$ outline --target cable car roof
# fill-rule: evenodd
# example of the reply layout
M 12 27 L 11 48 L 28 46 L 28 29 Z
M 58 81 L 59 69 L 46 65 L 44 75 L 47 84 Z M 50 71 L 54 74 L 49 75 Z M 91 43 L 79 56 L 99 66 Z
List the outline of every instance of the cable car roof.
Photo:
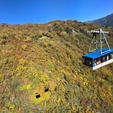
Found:
M 107 48 L 102 48 L 102 51 L 105 53 L 100 54 L 101 52 L 101 50 L 100 49 L 93 52 L 89 53 L 85 55 L 83 55 L 83 57 L 87 57 L 90 58 L 95 59 L 108 54 L 113 52 L 113 48 L 111 49 L 109 50 L 111 51 L 106 51 L 109 49 Z M 106 52 L 104 52 L 105 50 Z

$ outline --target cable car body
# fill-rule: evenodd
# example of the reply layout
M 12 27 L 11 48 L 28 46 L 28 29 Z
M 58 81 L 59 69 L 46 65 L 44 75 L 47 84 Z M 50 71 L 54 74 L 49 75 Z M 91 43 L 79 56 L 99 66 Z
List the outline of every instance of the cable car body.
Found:
M 100 54 L 101 50 L 98 50 L 95 51 L 85 55 L 83 55 L 84 62 L 83 63 L 88 66 L 91 67 L 92 67 L 93 70 L 95 70 L 107 65 L 113 63 L 113 48 L 111 49 L 110 50 L 110 51 L 105 52 L 102 54 Z M 102 50 L 105 51 L 109 48 L 103 48 Z
M 92 43 L 93 45 L 93 41 L 91 43 L 90 44 L 89 53 L 85 55 L 82 56 L 83 60 L 83 64 L 85 64 L 85 65 L 90 67 L 94 70 L 98 69 L 109 64 L 113 63 L 113 47 L 112 49 L 110 48 L 106 38 L 104 34 L 108 34 L 108 32 L 101 31 L 103 30 L 101 29 L 97 30 L 92 30 L 91 33 L 93 33 L 94 37 L 96 33 L 97 34 L 100 34 L 100 38 L 99 41 L 100 45 L 100 49 L 97 49 L 97 39 L 94 44 L 96 45 L 96 50 L 91 52 L 90 50 L 91 48 Z M 108 48 L 102 48 L 102 45 L 104 39 Z M 95 37 L 92 39 L 93 40 L 94 40 Z

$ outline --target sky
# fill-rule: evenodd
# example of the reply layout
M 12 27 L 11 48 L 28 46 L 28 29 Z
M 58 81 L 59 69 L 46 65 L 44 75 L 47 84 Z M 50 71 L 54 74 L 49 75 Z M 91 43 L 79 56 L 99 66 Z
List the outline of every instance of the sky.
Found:
M 112 13 L 113 13 L 113 0 L 0 0 L 0 23 L 16 24 L 35 23 L 44 23 L 55 20 L 75 20 L 83 22 L 85 21 L 97 19 L 101 17 L 103 17 Z

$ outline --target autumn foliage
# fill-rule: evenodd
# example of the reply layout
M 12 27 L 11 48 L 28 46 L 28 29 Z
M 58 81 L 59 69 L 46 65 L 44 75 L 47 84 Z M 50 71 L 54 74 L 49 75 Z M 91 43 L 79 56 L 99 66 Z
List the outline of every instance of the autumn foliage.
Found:
M 87 34 L 87 30 L 96 29 L 100 27 L 97 25 L 91 25 L 86 23 L 82 23 L 75 21 L 70 20 L 68 21 L 55 21 L 44 24 L 34 24 L 14 25 L 0 24 L 0 113 L 47 113 L 107 113 L 113 113 L 113 64 L 106 66 L 95 71 L 93 71 L 88 67 L 84 66 L 82 63 L 82 55 L 87 53 L 87 52 L 91 38 L 91 35 Z M 109 36 L 112 36 L 113 32 L 112 28 L 106 27 L 102 28 L 111 32 Z M 113 37 L 109 38 L 110 46 L 113 46 Z

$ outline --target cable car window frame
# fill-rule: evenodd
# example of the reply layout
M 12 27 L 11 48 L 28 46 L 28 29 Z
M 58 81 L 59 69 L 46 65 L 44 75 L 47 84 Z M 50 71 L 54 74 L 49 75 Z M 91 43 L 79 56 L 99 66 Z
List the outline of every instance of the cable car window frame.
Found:
M 110 54 L 110 58 L 113 59 L 113 52 L 111 53 Z
M 111 59 L 113 59 L 113 53 L 109 53 L 109 54 L 99 57 L 95 59 L 94 60 L 94 66 L 98 65 L 107 61 Z M 104 61 L 103 59 L 104 57 Z M 100 61 L 100 62 L 99 63 L 99 61 Z
M 84 57 L 83 56 L 84 61 L 83 59 L 83 64 L 84 64 L 90 67 L 93 67 L 93 59 L 92 58 Z

